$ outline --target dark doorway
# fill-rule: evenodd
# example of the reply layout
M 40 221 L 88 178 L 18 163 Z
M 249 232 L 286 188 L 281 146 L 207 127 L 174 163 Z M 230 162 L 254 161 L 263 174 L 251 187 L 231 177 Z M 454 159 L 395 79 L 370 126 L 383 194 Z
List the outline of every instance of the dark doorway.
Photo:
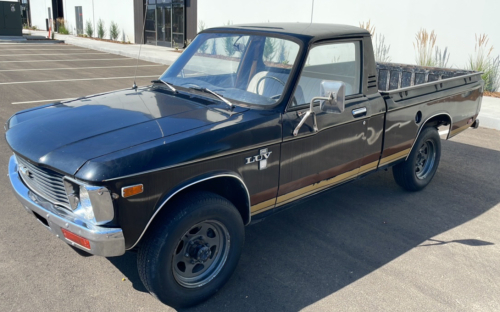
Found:
M 63 0 L 52 0 L 52 11 L 53 23 L 55 26 L 55 30 L 59 32 L 59 26 L 61 19 L 64 19 Z M 50 18 L 50 13 L 49 15 L 49 20 Z

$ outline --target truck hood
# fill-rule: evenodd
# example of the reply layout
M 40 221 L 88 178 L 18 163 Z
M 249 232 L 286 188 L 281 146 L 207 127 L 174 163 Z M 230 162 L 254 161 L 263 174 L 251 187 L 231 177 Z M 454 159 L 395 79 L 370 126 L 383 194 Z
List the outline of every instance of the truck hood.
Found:
M 230 115 L 217 110 L 211 109 L 184 94 L 172 95 L 148 88 L 136 91 L 130 89 L 78 99 L 71 101 L 52 104 L 19 112 L 10 118 L 7 127 L 6 140 L 14 152 L 36 163 L 48 166 L 65 173 L 74 175 L 85 162 L 91 159 L 153 140 L 226 120 Z

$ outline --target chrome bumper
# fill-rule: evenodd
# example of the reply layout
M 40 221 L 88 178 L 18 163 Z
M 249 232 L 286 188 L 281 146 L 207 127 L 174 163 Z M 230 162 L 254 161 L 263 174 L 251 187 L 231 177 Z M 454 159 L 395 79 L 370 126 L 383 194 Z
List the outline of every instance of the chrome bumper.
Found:
M 121 255 L 125 253 L 125 242 L 122 229 L 118 228 L 107 228 L 90 224 L 86 220 L 82 219 L 66 209 L 55 206 L 32 192 L 31 192 L 21 180 L 18 173 L 17 162 L 13 155 L 9 162 L 9 177 L 15 195 L 29 213 L 34 216 L 49 230 L 58 238 L 75 247 L 95 255 L 109 257 Z M 62 233 L 61 228 L 65 229 L 89 240 L 91 249 L 90 250 L 73 242 L 66 239 Z

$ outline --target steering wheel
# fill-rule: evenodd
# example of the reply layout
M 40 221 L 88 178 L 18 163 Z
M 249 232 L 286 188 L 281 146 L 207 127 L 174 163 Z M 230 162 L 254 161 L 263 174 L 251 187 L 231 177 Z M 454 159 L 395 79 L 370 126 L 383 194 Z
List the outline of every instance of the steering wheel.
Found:
M 273 76 L 262 76 L 258 81 L 256 87 L 256 92 L 258 95 L 262 95 L 259 92 L 259 87 L 261 82 L 265 79 L 271 79 L 275 80 L 280 83 L 284 88 L 285 84 L 282 80 L 281 80 Z

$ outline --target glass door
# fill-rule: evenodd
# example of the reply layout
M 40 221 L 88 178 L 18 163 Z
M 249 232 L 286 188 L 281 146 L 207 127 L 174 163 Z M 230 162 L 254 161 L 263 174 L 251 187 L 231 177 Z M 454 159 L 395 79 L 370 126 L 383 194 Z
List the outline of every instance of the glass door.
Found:
M 154 5 L 148 5 L 147 8 L 145 26 L 145 35 L 144 33 L 145 39 L 145 43 L 147 44 L 151 44 L 155 45 L 157 44 L 156 31 L 156 6 Z
M 184 0 L 147 0 L 147 9 L 145 25 L 145 43 L 148 44 L 159 45 L 163 46 L 183 48 L 185 43 L 185 19 Z
M 184 13 L 184 0 L 173 0 L 172 9 L 172 39 L 179 48 L 183 48 L 185 43 L 184 40 L 184 26 L 185 22 Z
M 171 27 L 171 17 L 172 11 L 171 4 L 168 3 L 164 4 L 158 4 L 156 9 L 157 19 L 157 45 L 159 45 L 171 47 L 172 38 Z

